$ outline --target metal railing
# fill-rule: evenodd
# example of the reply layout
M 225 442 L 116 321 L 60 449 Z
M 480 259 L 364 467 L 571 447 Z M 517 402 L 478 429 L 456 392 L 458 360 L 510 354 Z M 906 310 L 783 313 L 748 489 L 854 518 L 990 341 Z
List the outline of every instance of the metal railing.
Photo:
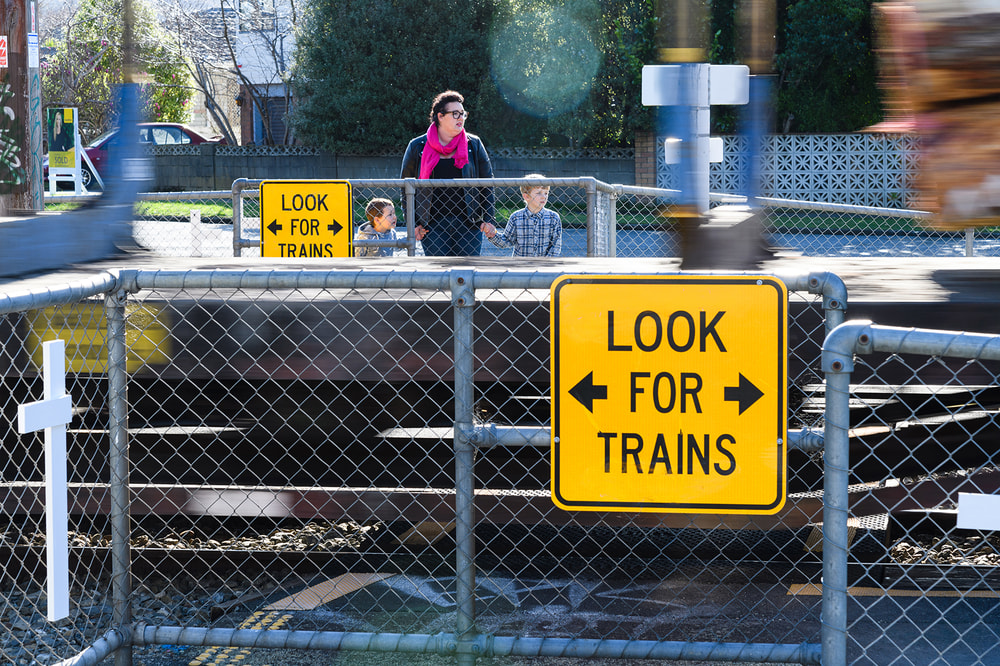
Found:
M 778 249 L 814 256 L 872 257 L 995 256 L 1000 254 L 1000 236 L 991 229 L 968 229 L 963 232 L 936 231 L 928 227 L 928 212 L 841 204 L 763 198 L 756 200 L 765 242 Z M 677 257 L 680 243 L 670 218 L 675 190 L 608 184 L 589 178 L 536 181 L 552 186 L 549 206 L 561 214 L 563 230 L 562 256 Z M 258 256 L 260 247 L 259 180 L 237 179 L 232 191 L 151 193 L 141 195 L 132 232 L 138 244 L 164 256 Z M 502 231 L 511 212 L 524 206 L 519 189 L 524 179 L 506 180 L 452 181 L 354 180 L 352 208 L 355 229 L 363 223 L 365 204 L 375 197 L 391 199 L 406 224 L 417 222 L 404 214 L 407 188 L 411 195 L 423 188 L 492 186 L 497 213 L 492 222 Z M 423 254 L 423 247 L 403 225 L 393 241 L 355 240 L 355 247 L 392 247 L 399 255 Z M 726 194 L 712 194 L 712 203 L 723 210 L 747 210 L 747 198 Z M 179 204 L 176 215 L 159 214 L 149 203 L 173 200 Z M 479 249 L 484 256 L 510 256 L 510 250 L 502 250 L 483 238 Z M 62 196 L 46 200 L 72 202 L 80 198 Z

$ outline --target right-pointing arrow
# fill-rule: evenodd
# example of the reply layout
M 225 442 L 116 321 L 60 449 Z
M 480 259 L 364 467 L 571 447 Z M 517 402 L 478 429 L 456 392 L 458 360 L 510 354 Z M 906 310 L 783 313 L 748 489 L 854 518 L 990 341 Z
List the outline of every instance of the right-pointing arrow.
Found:
M 593 401 L 599 399 L 607 399 L 607 385 L 599 385 L 595 386 L 593 382 L 593 372 L 590 373 L 569 390 L 569 394 L 577 400 L 593 414 Z
M 738 402 L 739 406 L 739 414 L 741 415 L 760 398 L 763 396 L 763 392 L 754 385 L 744 376 L 740 372 L 739 377 L 739 385 L 734 387 L 725 387 L 724 392 L 724 400 Z

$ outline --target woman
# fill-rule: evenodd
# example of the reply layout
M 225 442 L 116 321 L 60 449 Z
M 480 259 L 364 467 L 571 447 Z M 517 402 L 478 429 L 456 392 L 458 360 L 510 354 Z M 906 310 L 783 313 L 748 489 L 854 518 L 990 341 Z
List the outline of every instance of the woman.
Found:
M 57 109 L 53 115 L 52 136 L 49 143 L 49 152 L 64 152 L 73 149 L 73 137 L 68 133 L 63 120 L 63 109 Z
M 463 95 L 451 90 L 438 94 L 431 105 L 430 124 L 427 133 L 410 141 L 403 158 L 401 178 L 446 180 L 462 178 L 493 178 L 493 173 L 488 154 L 480 138 L 465 131 L 465 122 L 469 114 L 465 111 Z M 479 256 L 482 242 L 480 223 L 495 220 L 495 202 L 492 188 L 418 187 L 415 194 L 415 224 L 423 228 L 426 234 L 422 240 L 425 254 L 431 256 Z

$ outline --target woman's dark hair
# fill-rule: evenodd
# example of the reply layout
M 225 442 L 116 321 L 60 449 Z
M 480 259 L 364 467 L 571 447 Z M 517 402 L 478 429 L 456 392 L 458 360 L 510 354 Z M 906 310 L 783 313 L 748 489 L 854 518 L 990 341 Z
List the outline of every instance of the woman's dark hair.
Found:
M 446 106 L 453 102 L 464 103 L 464 97 L 459 93 L 452 90 L 448 90 L 437 95 L 433 100 L 430 113 L 430 122 L 436 126 L 439 124 L 438 113 L 443 113 Z

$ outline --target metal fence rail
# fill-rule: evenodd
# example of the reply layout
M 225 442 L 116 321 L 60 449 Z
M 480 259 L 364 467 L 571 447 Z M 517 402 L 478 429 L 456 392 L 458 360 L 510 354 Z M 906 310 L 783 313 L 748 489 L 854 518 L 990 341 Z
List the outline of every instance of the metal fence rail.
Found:
M 766 241 L 774 247 L 813 256 L 883 256 L 896 257 L 1000 255 L 1000 236 L 992 229 L 969 229 L 963 232 L 936 231 L 927 227 L 930 214 L 921 211 L 853 205 L 763 198 L 757 200 Z M 589 178 L 537 180 L 551 187 L 550 206 L 562 216 L 563 236 L 562 256 L 678 257 L 679 243 L 670 218 L 675 190 L 608 184 Z M 140 195 L 133 230 L 136 242 L 162 256 L 258 256 L 260 247 L 259 180 L 239 179 L 230 191 L 151 193 Z M 412 216 L 404 216 L 406 192 L 411 196 L 424 188 L 491 186 L 497 213 L 493 221 L 501 231 L 512 212 L 525 206 L 519 190 L 525 179 L 472 181 L 353 180 L 353 219 L 356 229 L 365 221 L 365 204 L 375 197 L 393 200 L 401 221 L 396 241 L 359 240 L 356 247 L 393 247 L 396 255 L 422 254 L 422 247 L 404 225 L 416 223 Z M 710 196 L 714 205 L 742 209 L 747 205 L 746 197 L 718 193 Z M 512 251 L 502 250 L 483 238 L 480 251 L 486 256 L 506 256 Z M 177 208 L 169 212 L 153 206 L 158 202 L 177 202 Z M 62 196 L 47 201 L 79 202 L 87 198 Z
M 1000 487 L 996 449 L 1000 336 L 882 326 L 866 322 L 848 322 L 834 329 L 824 343 L 823 360 L 826 384 L 824 548 L 834 551 L 825 561 L 822 591 L 825 609 L 838 609 L 837 617 L 824 615 L 824 661 L 829 655 L 833 663 L 875 664 L 992 664 L 1000 657 L 996 616 L 996 565 L 1000 558 L 1000 545 L 988 527 L 962 527 L 961 492 L 994 496 Z M 885 536 L 881 546 L 866 553 L 852 546 L 848 527 L 882 518 Z
M 8 615 L 24 621 L 3 630 L 4 651 L 30 660 L 42 652 L 93 664 L 120 646 L 165 645 L 387 650 L 452 655 L 464 664 L 489 655 L 549 655 L 820 663 L 820 599 L 787 595 L 787 577 L 819 584 L 820 555 L 801 546 L 819 519 L 818 420 L 805 393 L 789 414 L 800 477 L 790 477 L 792 511 L 769 518 L 563 513 L 548 498 L 548 288 L 560 273 L 543 271 L 124 271 L 75 287 L 8 301 L 1 321 L 10 389 L 1 417 L 10 424 L 17 406 L 38 392 L 36 349 L 42 339 L 68 337 L 68 389 L 78 413 L 71 428 L 72 615 L 57 632 L 36 619 L 45 609 L 37 560 L 40 504 L 23 514 L 14 499 L 40 489 L 39 435 L 4 436 L 13 465 L 4 469 L 4 520 L 12 543 L 0 592 Z M 847 295 L 836 275 L 780 275 L 790 290 L 790 383 L 815 386 L 820 372 L 817 333 L 842 322 Z M 327 600 L 344 631 L 304 630 L 282 627 L 293 596 L 304 588 Z M 765 619 L 793 607 L 806 619 L 795 626 L 771 625 Z M 272 552 L 274 560 L 242 559 L 248 549 Z M 625 593 L 610 588 L 612 578 L 627 581 Z M 596 611 L 608 622 L 589 621 Z

